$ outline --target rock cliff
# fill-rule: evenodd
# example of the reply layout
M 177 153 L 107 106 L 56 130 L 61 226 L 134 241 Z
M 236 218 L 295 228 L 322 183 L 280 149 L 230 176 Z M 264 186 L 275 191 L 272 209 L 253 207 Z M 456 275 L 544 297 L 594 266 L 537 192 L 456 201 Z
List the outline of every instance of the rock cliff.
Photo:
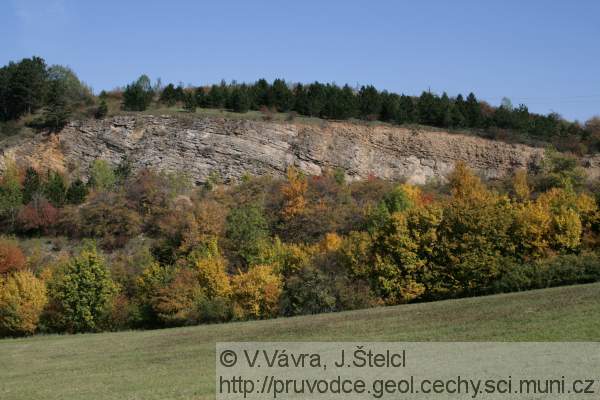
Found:
M 116 164 L 127 156 L 135 168 L 150 167 L 166 170 L 187 172 L 197 183 L 204 182 L 212 172 L 225 181 L 236 180 L 245 174 L 256 175 L 283 175 L 288 166 L 293 165 L 310 174 L 319 174 L 326 169 L 342 168 L 349 179 L 365 178 L 372 175 L 388 179 L 405 178 L 415 183 L 424 183 L 431 178 L 443 178 L 460 159 L 487 178 L 498 178 L 518 168 L 530 168 L 539 163 L 543 154 L 542 149 L 515 144 L 509 144 L 470 136 L 379 125 L 356 124 L 343 122 L 306 123 L 300 122 L 272 122 L 209 117 L 192 119 L 169 116 L 136 115 L 72 122 L 57 134 L 38 134 L 33 137 L 23 138 L 3 150 L 5 158 L 14 158 L 18 164 L 78 172 L 85 176 L 89 165 L 95 158 L 102 158 Z M 596 158 L 584 162 L 590 176 L 597 176 L 600 163 Z

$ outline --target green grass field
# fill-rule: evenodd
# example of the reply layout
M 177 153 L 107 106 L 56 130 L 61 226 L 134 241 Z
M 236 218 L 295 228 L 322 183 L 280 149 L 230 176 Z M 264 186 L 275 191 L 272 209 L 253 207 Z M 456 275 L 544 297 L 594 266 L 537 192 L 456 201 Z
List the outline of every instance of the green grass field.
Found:
M 600 341 L 600 283 L 511 294 L 382 308 L 322 315 L 162 330 L 62 336 L 46 336 L 0 340 L 0 400 L 72 399 L 206 399 L 214 397 L 214 354 L 216 341 L 509 341 Z

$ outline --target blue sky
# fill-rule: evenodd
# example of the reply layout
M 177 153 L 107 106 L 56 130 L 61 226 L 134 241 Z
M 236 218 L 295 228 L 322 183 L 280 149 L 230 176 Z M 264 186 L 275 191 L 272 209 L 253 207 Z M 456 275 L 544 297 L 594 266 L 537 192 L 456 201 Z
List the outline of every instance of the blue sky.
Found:
M 378 88 L 415 95 L 428 88 L 439 93 L 446 91 L 451 95 L 473 91 L 481 98 L 497 105 L 505 95 L 515 104 L 526 103 L 533 111 L 545 113 L 555 111 L 569 119 L 585 120 L 600 113 L 600 0 L 562 1 L 382 1 L 283 1 L 101 0 L 0 0 L 0 64 L 34 55 L 44 56 L 48 63 L 69 65 L 96 91 L 122 86 L 143 73 L 163 81 L 198 85 L 226 80 L 253 81 L 260 77 L 271 79 L 278 77 L 300 82 L 319 81 L 356 84 L 373 84 Z

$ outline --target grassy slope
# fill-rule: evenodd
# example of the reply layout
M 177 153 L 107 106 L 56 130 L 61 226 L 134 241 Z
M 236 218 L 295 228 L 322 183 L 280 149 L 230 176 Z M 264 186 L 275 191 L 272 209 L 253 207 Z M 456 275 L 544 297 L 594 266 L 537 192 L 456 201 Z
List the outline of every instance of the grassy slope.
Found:
M 216 341 L 326 341 L 330 340 L 405 341 L 558 341 L 600 340 L 600 283 L 513 294 L 392 307 L 294 318 L 150 331 L 64 336 L 48 336 L 0 341 L 0 399 L 165 399 L 212 398 L 214 374 L 214 347 Z

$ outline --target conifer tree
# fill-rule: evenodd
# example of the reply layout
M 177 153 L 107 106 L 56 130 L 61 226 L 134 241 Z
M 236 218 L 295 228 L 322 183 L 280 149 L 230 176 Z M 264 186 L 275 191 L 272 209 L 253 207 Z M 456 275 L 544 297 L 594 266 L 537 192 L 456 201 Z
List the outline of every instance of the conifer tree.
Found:
M 25 173 L 23 184 L 23 204 L 28 204 L 32 200 L 34 196 L 42 191 L 41 182 L 40 176 L 36 170 L 32 167 L 28 167 Z
M 184 96 L 184 104 L 183 106 L 184 110 L 190 113 L 195 113 L 196 111 L 197 104 L 196 102 L 196 98 L 194 94 L 190 92 L 191 93 L 185 93 Z
M 55 207 L 59 207 L 64 205 L 66 199 L 67 191 L 66 183 L 64 177 L 56 171 L 49 171 L 47 179 L 44 185 L 43 191 L 45 196 Z
M 365 119 L 378 119 L 381 112 L 381 97 L 379 93 L 375 87 L 371 85 L 367 86 L 363 86 L 359 91 L 358 96 L 360 116 Z

